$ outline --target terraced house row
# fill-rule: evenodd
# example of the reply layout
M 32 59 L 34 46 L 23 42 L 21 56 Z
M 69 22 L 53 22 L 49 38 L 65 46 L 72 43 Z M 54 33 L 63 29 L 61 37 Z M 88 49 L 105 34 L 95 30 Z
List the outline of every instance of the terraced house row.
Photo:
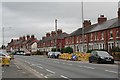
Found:
M 43 36 L 42 39 L 36 42 L 37 44 L 37 50 L 44 51 L 51 51 L 52 48 L 59 48 L 61 49 L 65 47 L 72 47 L 74 52 L 81 52 L 93 49 L 104 49 L 108 50 L 108 51 L 114 47 L 120 47 L 120 8 L 119 8 L 117 13 L 118 15 L 118 17 L 108 20 L 106 19 L 108 18 L 103 15 L 99 15 L 101 16 L 97 18 L 97 23 L 93 24 L 92 25 L 90 20 L 84 20 L 83 24 L 84 28 L 84 31 L 83 29 L 83 28 L 79 28 L 71 33 L 69 34 L 65 33 L 67 32 L 62 32 L 61 28 L 56 31 L 51 31 L 51 33 L 46 33 L 46 36 Z M 10 47 L 9 44 L 11 44 L 10 42 L 8 45 L 10 49 L 11 45 Z M 83 33 L 84 32 L 84 35 Z
M 19 37 L 19 39 L 11 39 L 10 43 L 8 43 L 7 50 L 8 51 L 28 51 L 32 52 L 37 51 L 37 44 L 38 40 L 36 39 L 34 35 L 29 36 L 31 35 L 26 35 L 28 36 Z

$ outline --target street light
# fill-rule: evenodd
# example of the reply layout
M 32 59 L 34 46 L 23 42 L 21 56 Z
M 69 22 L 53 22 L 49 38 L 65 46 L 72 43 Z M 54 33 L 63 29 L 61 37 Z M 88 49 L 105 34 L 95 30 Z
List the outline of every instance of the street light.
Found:
M 4 42 L 5 38 L 3 37 L 5 37 L 5 33 L 4 30 L 5 32 L 5 27 L 2 26 L 2 50 L 5 50 L 5 43 Z M 7 27 L 10 28 L 12 27 Z
M 84 23 L 84 19 L 83 15 L 84 17 L 83 12 L 83 0 L 81 2 L 81 6 L 82 18 L 82 42 L 83 52 L 84 54 L 84 28 L 83 21 Z

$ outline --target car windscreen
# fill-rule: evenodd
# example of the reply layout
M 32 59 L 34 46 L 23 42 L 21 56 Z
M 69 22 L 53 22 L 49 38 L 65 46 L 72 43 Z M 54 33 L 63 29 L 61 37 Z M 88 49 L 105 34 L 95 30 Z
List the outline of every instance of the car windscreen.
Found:
M 107 52 L 103 51 L 99 51 L 97 52 L 99 56 L 105 56 L 103 57 L 107 56 L 106 57 L 111 55 Z

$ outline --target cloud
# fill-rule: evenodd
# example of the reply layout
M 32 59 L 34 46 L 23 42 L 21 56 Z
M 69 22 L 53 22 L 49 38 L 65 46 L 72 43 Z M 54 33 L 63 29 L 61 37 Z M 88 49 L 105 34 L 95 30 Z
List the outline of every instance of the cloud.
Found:
M 44 36 L 46 32 L 50 32 L 50 31 L 54 30 L 54 20 L 57 19 L 58 19 L 58 28 L 60 28 L 67 32 L 68 33 L 70 33 L 80 27 L 81 27 L 81 3 L 79 2 L 3 2 L 2 5 L 2 14 L 3 12 L 2 19 L 2 23 L 5 28 L 6 28 L 5 33 L 6 37 L 5 42 L 7 43 L 11 38 L 15 38 L 21 36 L 29 34 L 35 34 L 38 39 L 39 39 L 43 36 Z M 84 5 L 84 19 L 91 19 L 92 22 L 95 23 L 97 18 L 100 14 L 106 14 L 104 15 L 108 17 L 108 19 L 116 17 L 117 9 L 117 2 L 108 3 L 102 2 L 101 3 L 95 2 L 85 2 Z M 8 29 L 8 27 L 11 27 L 11 29 Z

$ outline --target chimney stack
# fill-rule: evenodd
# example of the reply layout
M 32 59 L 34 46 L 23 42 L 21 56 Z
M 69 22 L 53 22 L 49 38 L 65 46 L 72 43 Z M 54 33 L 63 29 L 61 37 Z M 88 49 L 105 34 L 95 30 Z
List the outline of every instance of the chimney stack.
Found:
M 27 35 L 27 41 L 30 37 L 30 35 Z
M 19 40 L 22 40 L 22 37 L 19 37 Z
M 91 26 L 91 21 L 89 20 L 84 20 L 83 24 L 84 28 L 86 28 L 90 26 Z
M 98 23 L 100 24 L 106 21 L 108 20 L 106 19 L 108 18 L 104 17 L 104 15 L 100 15 L 100 17 L 98 17 Z
M 35 36 L 33 35 L 30 36 L 32 37 L 30 38 L 35 39 Z
M 50 33 L 46 33 L 46 37 L 50 37 Z
M 44 37 L 43 35 L 42 40 L 45 39 L 45 35 Z
M 27 40 L 26 39 L 25 35 L 24 37 L 23 35 L 23 41 Z
M 57 34 L 61 34 L 62 33 L 62 29 L 58 29 L 57 32 Z
M 12 42 L 15 40 L 11 39 L 11 43 Z
M 118 19 L 120 19 L 120 7 L 118 10 Z
M 57 34 L 57 19 L 55 19 L 55 30 Z
M 51 34 L 51 36 L 55 36 L 56 35 L 56 31 L 52 31 Z

